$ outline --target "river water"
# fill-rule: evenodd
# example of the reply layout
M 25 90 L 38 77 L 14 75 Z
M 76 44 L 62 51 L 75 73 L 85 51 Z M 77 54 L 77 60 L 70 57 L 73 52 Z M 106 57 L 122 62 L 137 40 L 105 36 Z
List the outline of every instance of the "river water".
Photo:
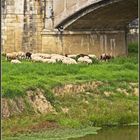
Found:
M 138 140 L 138 126 L 126 126 L 128 127 L 114 128 L 116 127 L 110 128 L 105 128 L 97 132 L 99 133 L 96 135 L 88 135 L 81 138 L 68 139 L 71 140 Z

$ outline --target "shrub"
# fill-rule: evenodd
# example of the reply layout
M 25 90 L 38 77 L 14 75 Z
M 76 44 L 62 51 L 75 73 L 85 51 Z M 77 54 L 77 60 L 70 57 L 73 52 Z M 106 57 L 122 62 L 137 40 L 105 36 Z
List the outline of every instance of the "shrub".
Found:
M 138 43 L 136 42 L 137 43 L 132 43 L 128 45 L 128 52 L 131 53 L 138 53 Z

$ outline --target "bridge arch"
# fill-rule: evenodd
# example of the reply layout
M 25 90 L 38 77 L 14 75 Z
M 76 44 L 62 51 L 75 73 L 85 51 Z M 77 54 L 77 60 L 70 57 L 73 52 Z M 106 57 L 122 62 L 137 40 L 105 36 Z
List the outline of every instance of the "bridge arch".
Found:
M 67 11 L 64 7 L 65 11 L 60 8 L 59 14 L 54 15 L 54 28 L 59 28 L 57 27 L 62 26 L 67 30 L 97 30 L 105 30 L 105 29 L 109 30 L 113 29 L 117 30 L 124 29 L 127 24 L 129 24 L 129 22 L 138 17 L 138 1 L 136 0 L 87 0 L 84 5 L 83 2 L 86 0 L 82 0 L 80 3 L 80 0 L 77 0 L 77 4 L 75 1 L 72 6 L 72 2 L 70 7 L 67 7 Z M 67 3 L 67 0 L 65 0 L 64 6 L 69 6 L 65 4 Z M 76 8 L 75 9 L 75 10 L 72 9 Z M 81 2 L 81 7 L 80 5 Z M 55 8 L 54 11 L 55 13 Z M 56 0 L 58 1 L 60 0 Z

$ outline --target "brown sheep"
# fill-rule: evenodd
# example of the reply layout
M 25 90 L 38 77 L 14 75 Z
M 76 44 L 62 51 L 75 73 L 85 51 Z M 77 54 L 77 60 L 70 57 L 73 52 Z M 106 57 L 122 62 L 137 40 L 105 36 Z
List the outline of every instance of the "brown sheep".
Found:
M 9 60 L 17 59 L 18 56 L 16 52 L 12 52 L 14 53 L 7 53 L 6 55 L 6 59 Z
M 107 53 L 103 54 L 100 56 L 100 57 L 101 60 L 105 60 L 106 61 L 111 59 L 113 57 L 109 54 L 105 54 Z

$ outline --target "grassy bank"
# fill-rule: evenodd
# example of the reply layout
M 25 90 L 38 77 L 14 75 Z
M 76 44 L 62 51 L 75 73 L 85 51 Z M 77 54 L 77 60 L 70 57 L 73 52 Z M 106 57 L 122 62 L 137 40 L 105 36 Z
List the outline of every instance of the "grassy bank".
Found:
M 21 138 L 28 139 L 28 137 L 33 138 L 37 136 L 38 140 L 41 136 L 49 138 L 52 133 L 58 135 L 57 132 L 53 133 L 53 130 L 47 136 L 46 131 L 58 128 L 58 130 L 67 128 L 68 129 L 65 133 L 67 139 L 69 132 L 73 129 L 83 129 L 90 127 L 120 125 L 134 123 L 138 123 L 138 97 L 133 95 L 134 89 L 139 87 L 136 83 L 138 83 L 138 44 L 131 44 L 129 47 L 129 56 L 116 58 L 108 62 L 101 62 L 97 64 L 88 65 L 82 64 L 76 65 L 50 64 L 34 63 L 27 61 L 23 61 L 23 63 L 16 65 L 10 63 L 2 59 L 2 96 L 6 98 L 13 98 L 19 96 L 24 96 L 29 88 L 30 89 L 41 88 L 45 90 L 47 99 L 50 101 L 56 110 L 57 113 L 53 114 L 42 115 L 38 114 L 30 114 L 30 112 L 27 114 L 23 114 L 20 116 L 14 116 L 8 119 L 2 120 L 3 126 L 3 134 L 4 138 L 8 136 L 14 136 L 14 138 L 18 137 L 17 139 Z M 77 83 L 86 82 L 88 81 L 102 81 L 103 84 L 96 89 L 83 92 L 75 94 L 75 93 L 68 94 L 64 96 L 56 96 L 51 93 L 51 90 L 53 87 L 69 83 Z M 84 134 L 85 130 L 80 132 L 78 130 L 76 134 L 82 133 Z M 121 89 L 126 92 L 119 91 L 118 89 Z M 62 136 L 60 130 L 59 132 L 60 136 Z M 26 138 L 25 134 L 29 134 Z

